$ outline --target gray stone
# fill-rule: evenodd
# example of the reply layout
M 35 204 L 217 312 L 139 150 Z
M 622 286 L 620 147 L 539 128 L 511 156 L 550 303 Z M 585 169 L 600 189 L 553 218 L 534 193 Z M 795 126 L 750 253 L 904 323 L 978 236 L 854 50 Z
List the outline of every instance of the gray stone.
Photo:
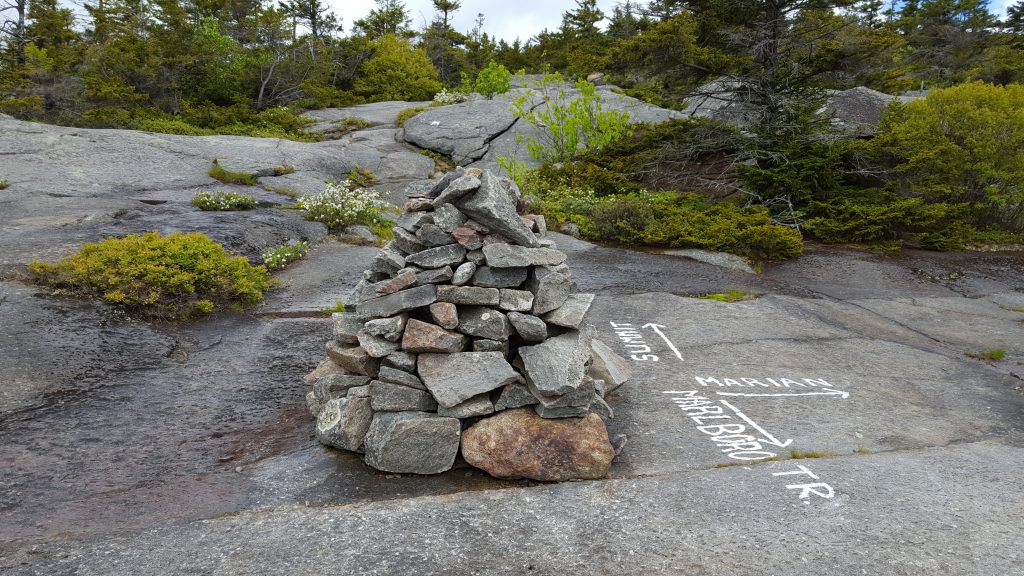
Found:
M 510 349 L 508 340 L 501 341 L 486 339 L 474 339 L 472 346 L 472 351 L 479 352 L 500 352 L 507 357 Z
M 408 256 L 405 260 L 407 263 L 427 268 L 440 268 L 444 266 L 461 263 L 465 257 L 466 251 L 465 247 L 458 244 L 453 244 L 449 245 L 428 249 Z
M 495 411 L 500 411 L 537 404 L 540 401 L 531 393 L 526 385 L 517 381 L 502 388 L 494 405 Z
M 561 224 L 560 228 L 560 232 L 569 236 L 576 238 L 580 237 L 580 229 L 574 222 L 568 221 Z
M 481 180 L 473 176 L 463 175 L 451 182 L 432 202 L 435 208 L 452 203 L 463 197 L 467 194 L 476 190 L 481 186 Z
M 349 389 L 347 395 L 348 398 L 358 398 L 356 397 L 370 398 L 370 387 L 368 382 L 366 385 L 361 386 L 357 386 Z
M 403 349 L 410 352 L 433 352 L 446 353 L 459 352 L 465 349 L 468 343 L 468 339 L 465 335 L 450 331 L 435 325 L 420 321 L 412 318 L 407 324 L 403 337 L 402 344 Z
M 377 378 L 381 381 L 401 385 L 422 390 L 426 390 L 425 386 L 417 376 L 408 372 L 398 369 L 382 365 Z
M 542 418 L 549 419 L 574 418 L 578 418 L 586 416 L 589 412 L 589 406 L 578 406 L 556 407 L 551 408 L 546 407 L 542 404 L 538 404 L 534 406 L 536 414 Z
M 679 256 L 725 268 L 735 270 L 752 274 L 756 274 L 755 269 L 749 264 L 747 260 L 740 256 L 732 254 L 695 249 L 664 250 L 663 254 L 675 256 Z
M 595 394 L 588 408 L 589 411 L 599 415 L 606 423 L 614 419 L 614 412 L 610 405 L 609 406 L 600 394 Z
M 552 248 L 557 248 L 556 242 L 549 238 L 539 238 L 538 240 L 539 244 L 543 247 Z
M 437 302 L 429 306 L 429 312 L 433 321 L 438 325 L 445 329 L 452 330 L 458 326 L 458 318 L 456 305 L 448 302 Z
M 467 400 L 453 407 L 439 407 L 437 411 L 438 415 L 459 418 L 466 418 L 483 416 L 494 413 L 495 409 L 494 405 L 490 399 L 490 393 L 482 393 Z
M 319 442 L 326 445 L 350 451 L 358 451 L 362 448 L 365 437 L 370 427 L 373 417 L 371 402 L 368 398 L 355 397 L 333 399 L 325 403 L 321 409 L 317 418 L 316 434 Z
M 527 386 L 544 408 L 551 409 L 569 407 L 589 407 L 592 402 L 596 392 L 594 380 L 585 374 L 580 384 L 576 389 L 565 394 L 554 396 L 546 396 L 538 394 L 538 390 L 528 383 Z
M 427 193 L 425 197 L 432 199 L 436 198 L 456 179 L 464 174 L 464 168 L 459 167 L 452 171 L 448 172 L 442 175 L 440 179 L 435 183 Z
M 507 317 L 521 338 L 526 342 L 543 342 L 547 337 L 547 326 L 545 322 L 538 317 L 517 312 L 509 312 Z
M 374 272 L 381 272 L 392 275 L 407 265 L 403 253 L 394 245 L 392 241 L 384 246 L 371 263 L 370 270 Z
M 485 259 L 482 250 L 471 250 L 467 252 L 466 259 L 471 262 L 480 266 L 485 264 Z
M 516 196 L 502 186 L 497 176 L 489 172 L 484 172 L 479 189 L 474 193 L 467 196 L 455 203 L 461 211 L 517 244 L 529 247 L 538 247 L 538 242 L 532 231 L 522 222 L 516 211 Z
M 476 271 L 471 282 L 475 286 L 490 288 L 513 288 L 522 284 L 526 281 L 528 274 L 528 268 L 493 268 L 489 266 L 480 266 Z
M 530 248 L 509 244 L 496 243 L 485 245 L 482 249 L 488 266 L 494 268 L 515 268 L 546 265 L 553 266 L 563 263 L 566 259 L 566 254 L 560 251 L 549 248 Z
M 342 231 L 342 236 L 350 236 L 367 241 L 369 243 L 373 243 L 377 241 L 377 236 L 367 225 L 350 225 L 345 227 Z
M 306 405 L 308 410 L 314 418 L 318 418 L 319 415 L 323 407 L 323 404 L 317 400 L 315 395 L 312 391 L 308 391 L 306 395 Z
M 416 275 L 412 270 L 404 269 L 397 272 L 395 277 L 375 283 L 371 287 L 372 291 L 369 292 L 370 298 L 366 298 L 362 301 L 372 298 L 384 295 L 392 294 L 412 286 L 416 284 Z
M 471 280 L 477 268 L 476 264 L 469 262 L 465 262 L 456 269 L 451 279 L 451 284 L 458 286 L 464 285 Z
M 341 397 L 345 397 L 351 388 L 363 386 L 367 385 L 370 381 L 370 377 L 362 375 L 332 374 L 318 379 L 314 384 L 312 391 L 318 402 L 323 403 L 331 399 Z
M 400 291 L 393 294 L 365 301 L 358 305 L 356 313 L 362 318 L 386 318 L 421 307 L 427 306 L 437 300 L 437 291 L 436 286 L 429 284 Z
M 533 225 L 534 230 L 538 235 L 542 236 L 546 235 L 547 231 L 547 225 L 545 216 L 541 214 L 529 214 L 524 217 L 533 221 L 534 227 Z
M 343 348 L 331 340 L 325 347 L 326 351 L 331 360 L 350 374 L 363 375 L 375 377 L 379 369 L 380 359 L 370 356 L 365 349 L 360 346 Z
M 479 338 L 501 341 L 507 340 L 513 334 L 513 328 L 505 314 L 490 308 L 479 306 L 467 306 L 459 308 L 458 313 L 459 323 L 457 331 Z
M 524 374 L 532 392 L 539 396 L 559 396 L 575 391 L 580 387 L 585 375 L 585 364 L 589 361 L 594 328 L 589 325 L 580 330 L 574 330 L 532 346 L 524 346 L 519 349 L 519 355 L 524 365 Z
M 582 322 L 585 315 L 589 309 L 595 297 L 593 294 L 581 294 L 570 294 L 562 306 L 542 316 L 542 319 L 549 324 L 569 328 L 578 328 Z
M 604 380 L 604 389 L 603 396 L 619 387 L 632 377 L 633 365 L 617 354 L 610 347 L 600 340 L 595 338 L 591 341 L 592 359 L 590 373 L 595 379 Z
M 435 224 L 425 224 L 419 228 L 416 234 L 416 238 L 426 247 L 438 247 L 456 243 L 455 238 L 449 233 L 443 230 Z
M 459 449 L 461 426 L 458 419 L 422 412 L 388 412 L 375 415 L 364 440 L 365 460 L 368 465 L 379 470 L 394 473 L 436 474 L 451 469 Z
M 379 381 L 375 381 L 370 384 L 370 395 L 372 402 L 372 409 L 376 412 L 429 411 L 437 410 L 437 405 L 429 392 L 413 388 L 407 386 Z
M 433 214 L 434 223 L 443 230 L 449 234 L 466 222 L 468 217 L 463 214 L 452 204 L 445 204 L 436 208 Z
M 538 267 L 533 269 L 525 286 L 534 294 L 532 313 L 537 316 L 556 309 L 563 305 L 567 299 L 572 289 L 572 283 L 571 278 L 548 267 Z
M 416 274 L 416 285 L 435 284 L 446 282 L 452 278 L 453 274 L 452 268 L 449 266 L 443 266 L 445 267 L 425 270 Z
M 404 212 L 410 212 L 427 211 L 432 209 L 432 204 L 429 199 L 421 197 L 409 197 L 404 203 L 402 208 Z
M 495 305 L 499 304 L 500 294 L 497 288 L 485 288 L 470 286 L 439 286 L 437 289 L 437 300 L 441 302 L 447 302 L 462 305 Z
M 412 212 L 403 214 L 398 220 L 398 226 L 406 231 L 414 233 L 424 224 L 429 223 L 433 223 L 434 219 L 433 214 L 425 212 Z
M 379 296 L 374 287 L 374 284 L 365 279 L 361 279 L 354 288 L 350 297 L 351 302 L 359 303 Z
M 410 373 L 414 373 L 416 368 L 416 354 L 405 351 L 398 351 L 389 355 L 383 360 L 382 365 L 404 371 Z
M 351 313 L 332 313 L 332 330 L 335 340 L 340 344 L 355 344 L 358 342 L 357 335 L 360 330 L 362 330 L 364 321 Z
M 394 235 L 394 245 L 406 254 L 414 254 L 424 250 L 428 247 L 420 242 L 416 235 L 400 227 L 396 227 L 393 231 Z
M 495 233 L 491 233 L 483 237 L 482 246 L 492 245 L 497 244 L 503 244 L 507 245 L 511 243 L 507 238 L 499 234 Z
M 304 381 L 306 385 L 310 386 L 314 385 L 316 381 L 325 376 L 336 374 L 347 374 L 344 369 L 328 357 L 321 361 L 314 370 L 304 376 Z
M 390 341 L 382 337 L 370 334 L 365 330 L 358 333 L 359 344 L 366 352 L 370 356 L 374 358 L 382 358 L 398 350 L 401 346 L 396 342 Z
M 499 308 L 507 311 L 524 312 L 529 312 L 532 308 L 534 299 L 534 295 L 531 291 L 503 288 L 499 290 Z
M 461 352 L 449 354 L 421 354 L 418 359 L 418 371 L 421 378 L 440 406 L 451 407 L 461 403 L 476 395 L 484 393 L 519 380 L 520 377 L 500 352 Z
M 376 319 L 366 322 L 364 329 L 367 334 L 381 337 L 391 342 L 396 342 L 400 340 L 406 323 L 408 319 L 408 314 L 401 314 L 390 318 Z

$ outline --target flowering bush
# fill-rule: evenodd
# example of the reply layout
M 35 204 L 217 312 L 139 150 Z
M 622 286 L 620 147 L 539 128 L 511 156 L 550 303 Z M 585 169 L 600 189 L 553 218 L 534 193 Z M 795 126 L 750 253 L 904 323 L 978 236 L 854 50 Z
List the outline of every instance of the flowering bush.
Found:
M 457 91 L 450 92 L 443 88 L 441 91 L 434 95 L 433 100 L 433 105 L 438 106 L 454 104 L 465 102 L 468 99 L 466 95 Z
M 307 241 L 298 241 L 267 249 L 262 252 L 262 260 L 265 266 L 271 270 L 275 270 L 283 268 L 290 262 L 303 258 L 308 252 L 309 245 Z
M 307 219 L 324 223 L 331 229 L 336 229 L 353 224 L 365 224 L 374 228 L 383 228 L 389 226 L 385 214 L 392 211 L 388 204 L 377 192 L 357 187 L 350 180 L 340 182 L 328 182 L 323 191 L 317 194 L 303 196 L 298 204 L 306 213 Z
M 254 208 L 257 203 L 257 199 L 252 196 L 230 192 L 219 191 L 213 192 L 199 191 L 192 200 L 192 204 L 205 211 L 220 211 L 243 210 Z

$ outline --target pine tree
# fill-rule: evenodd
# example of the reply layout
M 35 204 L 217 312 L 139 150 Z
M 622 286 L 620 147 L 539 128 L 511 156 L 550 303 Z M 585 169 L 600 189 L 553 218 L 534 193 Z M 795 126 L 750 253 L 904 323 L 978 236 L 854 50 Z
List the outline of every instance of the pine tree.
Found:
M 404 4 L 399 0 L 375 0 L 377 8 L 373 9 L 362 19 L 355 21 L 354 25 L 356 29 L 368 38 L 372 40 L 388 35 L 407 37 L 412 36 L 409 26 L 411 19 Z

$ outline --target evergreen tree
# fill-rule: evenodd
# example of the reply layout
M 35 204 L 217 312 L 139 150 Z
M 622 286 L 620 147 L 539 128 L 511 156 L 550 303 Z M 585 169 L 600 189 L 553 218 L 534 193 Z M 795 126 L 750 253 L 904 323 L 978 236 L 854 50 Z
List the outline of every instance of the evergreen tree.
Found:
M 409 26 L 411 19 L 404 4 L 399 0 L 375 0 L 378 7 L 371 10 L 365 18 L 355 21 L 354 25 L 356 30 L 372 40 L 388 35 L 408 37 L 412 36 Z

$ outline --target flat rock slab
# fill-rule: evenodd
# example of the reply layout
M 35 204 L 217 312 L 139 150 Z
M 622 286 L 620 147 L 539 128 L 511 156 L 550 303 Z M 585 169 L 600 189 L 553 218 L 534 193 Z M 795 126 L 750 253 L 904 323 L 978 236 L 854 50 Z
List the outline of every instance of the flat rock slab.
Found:
M 348 119 L 355 119 L 366 123 L 371 126 L 395 125 L 398 114 L 404 110 L 410 108 L 427 106 L 432 102 L 428 101 L 417 102 L 413 101 L 385 101 L 340 108 L 331 108 L 309 111 L 302 114 L 303 117 L 324 121 L 336 122 Z
M 590 358 L 591 346 L 594 330 L 592 326 L 586 326 L 580 330 L 572 330 L 564 334 L 551 338 L 539 344 L 521 347 L 519 352 L 524 364 L 524 372 L 532 392 L 539 396 L 559 396 L 573 392 L 580 387 L 584 374 L 584 365 Z
M 428 389 L 442 407 L 450 408 L 473 397 L 519 380 L 518 375 L 500 352 L 461 352 L 449 354 L 437 354 L 427 353 L 419 355 L 417 365 L 420 377 Z

